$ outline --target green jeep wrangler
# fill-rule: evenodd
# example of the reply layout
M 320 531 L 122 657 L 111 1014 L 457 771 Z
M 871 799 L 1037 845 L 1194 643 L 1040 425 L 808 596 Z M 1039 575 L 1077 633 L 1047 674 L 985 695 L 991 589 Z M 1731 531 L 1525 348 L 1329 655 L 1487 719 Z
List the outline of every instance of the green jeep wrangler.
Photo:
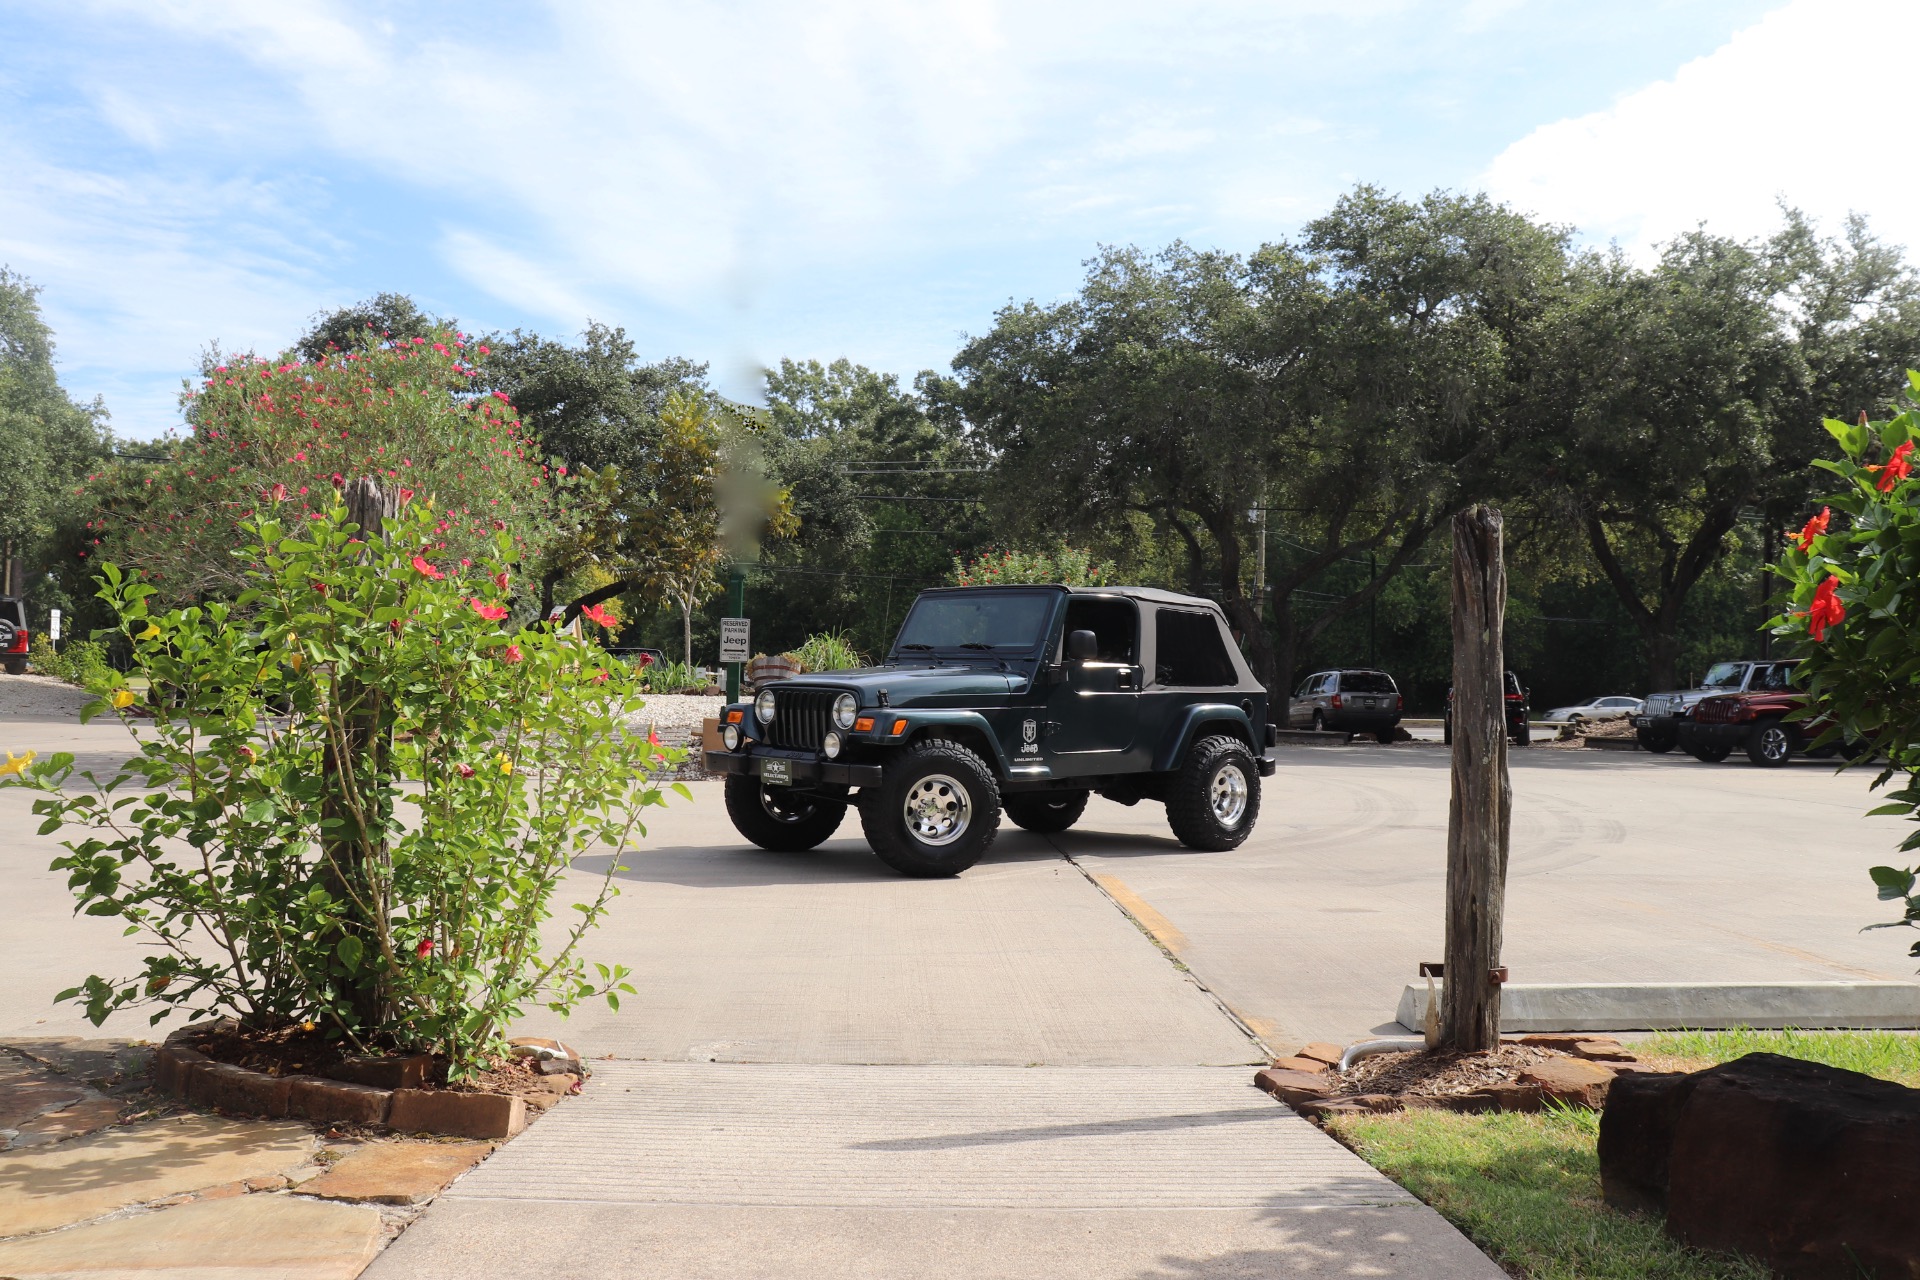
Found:
M 909 876 L 951 876 L 977 863 L 997 835 L 1002 814 L 1028 831 L 1061 832 L 1076 823 L 1093 792 L 1128 806 L 1146 798 L 1164 803 L 1174 835 L 1192 849 L 1227 850 L 1246 840 L 1260 811 L 1260 779 L 1274 772 L 1267 696 L 1231 640 L 1225 618 L 1211 601 L 1153 589 L 1025 586 L 930 589 L 916 599 L 883 666 L 777 680 L 722 712 L 723 749 L 704 754 L 708 771 L 724 774 L 727 812 L 740 833 L 762 849 L 810 850 L 834 834 L 851 803 L 858 806 L 865 839 L 884 863 Z

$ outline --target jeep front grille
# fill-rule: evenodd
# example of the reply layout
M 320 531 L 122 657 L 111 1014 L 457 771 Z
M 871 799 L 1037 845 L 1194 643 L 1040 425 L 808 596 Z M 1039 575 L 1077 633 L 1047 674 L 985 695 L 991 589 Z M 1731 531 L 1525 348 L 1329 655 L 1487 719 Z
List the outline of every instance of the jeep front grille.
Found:
M 806 688 L 784 688 L 774 685 L 776 711 L 774 720 L 766 728 L 767 742 L 778 747 L 811 750 L 819 750 L 831 725 L 832 706 L 841 691 L 832 689 Z

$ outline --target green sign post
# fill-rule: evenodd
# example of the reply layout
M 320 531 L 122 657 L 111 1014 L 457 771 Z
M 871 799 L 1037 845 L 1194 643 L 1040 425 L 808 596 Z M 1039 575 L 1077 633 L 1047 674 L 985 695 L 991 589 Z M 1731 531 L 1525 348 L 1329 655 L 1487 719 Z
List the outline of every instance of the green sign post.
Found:
M 737 562 L 730 568 L 728 589 L 729 593 L 729 615 L 731 619 L 745 619 L 744 595 L 746 578 L 746 565 Z M 725 661 L 728 655 L 722 654 L 727 667 L 726 697 L 729 702 L 737 702 L 740 698 L 742 671 L 745 660 L 745 654 L 734 661 Z

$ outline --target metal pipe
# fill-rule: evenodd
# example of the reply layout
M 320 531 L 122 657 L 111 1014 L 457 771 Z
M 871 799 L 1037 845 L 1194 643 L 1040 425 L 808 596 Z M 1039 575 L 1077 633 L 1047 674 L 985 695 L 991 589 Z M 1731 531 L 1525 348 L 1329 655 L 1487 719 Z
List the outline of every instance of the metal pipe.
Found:
M 1344 1072 L 1361 1059 L 1386 1053 L 1424 1050 L 1427 1046 L 1424 1037 L 1392 1037 L 1361 1042 L 1351 1046 L 1345 1050 L 1336 1070 Z

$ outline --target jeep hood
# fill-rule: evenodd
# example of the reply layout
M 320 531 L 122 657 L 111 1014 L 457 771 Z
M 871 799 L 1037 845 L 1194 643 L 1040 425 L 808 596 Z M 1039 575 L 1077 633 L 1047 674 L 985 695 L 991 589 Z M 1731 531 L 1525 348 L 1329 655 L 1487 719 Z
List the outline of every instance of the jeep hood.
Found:
M 956 700 L 1003 697 L 1028 685 L 1029 677 L 1023 670 L 1004 671 L 992 666 L 954 663 L 935 665 L 931 663 L 864 668 L 804 674 L 777 683 L 777 687 L 829 687 L 856 691 L 863 709 L 880 705 L 879 696 L 883 690 L 887 695 L 886 705 L 892 708 L 955 705 Z

